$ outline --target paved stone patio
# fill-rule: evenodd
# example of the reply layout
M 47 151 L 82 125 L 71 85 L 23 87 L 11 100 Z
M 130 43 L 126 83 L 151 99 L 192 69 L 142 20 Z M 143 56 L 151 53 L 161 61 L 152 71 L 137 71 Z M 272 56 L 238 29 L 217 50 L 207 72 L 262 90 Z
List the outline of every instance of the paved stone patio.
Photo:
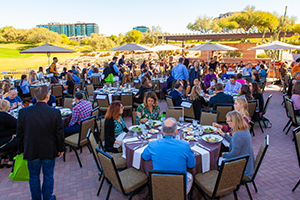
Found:
M 255 193 L 253 186 L 249 185 L 254 199 L 260 199 L 265 200 L 272 199 L 300 199 L 300 187 L 294 192 L 291 191 L 294 186 L 300 177 L 300 173 L 294 144 L 292 141 L 292 130 L 287 136 L 282 130 L 288 119 L 287 119 L 284 108 L 281 104 L 282 100 L 282 93 L 278 92 L 278 88 L 266 88 L 264 95 L 265 101 L 269 95 L 273 93 L 273 97 L 266 115 L 271 121 L 274 127 L 265 129 L 265 134 L 261 133 L 260 129 L 257 124 L 254 129 L 256 136 L 252 139 L 255 156 L 267 133 L 270 137 L 270 146 L 268 150 L 259 172 L 256 178 L 256 183 L 259 193 Z M 76 158 L 74 152 L 67 152 L 65 164 L 62 159 L 56 159 L 55 176 L 55 186 L 54 193 L 58 199 L 74 200 L 89 199 L 105 199 L 108 186 L 105 182 L 99 197 L 96 196 L 99 185 L 97 170 L 95 163 L 92 156 L 85 146 L 82 154 L 79 155 L 84 166 L 80 168 Z M 30 199 L 30 194 L 28 182 L 13 182 L 7 177 L 12 169 L 0 169 L 0 200 L 25 199 Z M 122 194 L 113 188 L 111 194 L 110 199 L 115 200 L 127 199 Z M 246 189 L 243 185 L 238 192 L 239 199 L 249 199 Z M 166 102 L 160 102 L 161 110 L 164 111 L 166 107 Z M 221 199 L 234 199 L 233 194 L 225 196 Z M 131 125 L 131 118 L 126 118 L 127 127 Z M 138 199 L 137 196 L 133 199 Z

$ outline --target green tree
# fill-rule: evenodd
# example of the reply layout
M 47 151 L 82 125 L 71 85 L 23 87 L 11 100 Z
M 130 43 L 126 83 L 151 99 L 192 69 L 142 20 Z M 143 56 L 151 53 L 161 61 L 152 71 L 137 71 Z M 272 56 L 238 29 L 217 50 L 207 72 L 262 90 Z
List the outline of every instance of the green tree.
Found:
M 100 37 L 98 34 L 93 33 L 92 35 L 91 33 L 91 37 L 89 43 L 92 48 L 92 50 L 104 50 L 109 49 L 115 47 L 115 43 L 109 38 L 107 38 L 101 35 Z
M 26 41 L 27 35 L 28 35 L 28 31 L 23 29 L 17 29 L 11 26 L 7 27 L 2 28 L 1 33 L 2 31 L 2 37 L 5 38 L 6 41 L 11 42 L 19 42 Z
M 62 42 L 62 38 L 61 37 L 58 33 L 51 31 L 47 30 L 49 29 L 36 27 L 34 28 L 29 30 L 29 34 L 27 39 L 29 42 L 38 43 L 60 43 Z
M 112 35 L 107 38 L 109 38 L 113 41 L 115 42 L 116 41 L 118 37 L 116 35 Z
M 136 43 L 140 43 L 140 41 L 142 38 L 142 32 L 138 31 L 133 29 L 133 30 L 130 31 L 126 33 L 124 40 L 125 38 L 125 42 L 129 43 L 133 42 Z
M 201 16 L 197 17 L 197 18 L 194 23 L 189 23 L 187 26 L 188 29 L 192 31 L 198 31 L 204 33 L 205 33 L 212 30 L 211 27 L 211 26 L 213 19 L 212 17 L 209 17 L 205 15 L 203 16 Z
M 300 34 L 300 24 L 296 24 L 294 27 L 294 30 L 295 34 Z
M 239 26 L 237 22 L 233 21 L 229 21 L 229 18 L 222 18 L 218 21 L 218 25 L 222 28 L 231 29 L 235 29 L 239 27 L 237 26 Z
M 62 40 L 62 44 L 66 44 L 66 45 L 70 44 L 70 39 L 64 34 L 62 34 L 60 35 Z
M 89 43 L 89 39 L 81 39 L 81 45 L 88 45 Z

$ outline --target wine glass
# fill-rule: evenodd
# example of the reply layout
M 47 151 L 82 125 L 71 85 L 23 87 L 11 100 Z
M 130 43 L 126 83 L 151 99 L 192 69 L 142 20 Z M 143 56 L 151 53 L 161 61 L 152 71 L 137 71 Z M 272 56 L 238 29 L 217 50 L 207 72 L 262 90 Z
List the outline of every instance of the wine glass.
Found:
M 204 131 L 204 129 L 202 125 L 201 124 L 198 128 L 199 134 L 202 135 Z
M 198 143 L 199 135 L 199 131 L 197 130 L 194 131 L 194 136 L 195 140 L 194 145 L 197 145 Z

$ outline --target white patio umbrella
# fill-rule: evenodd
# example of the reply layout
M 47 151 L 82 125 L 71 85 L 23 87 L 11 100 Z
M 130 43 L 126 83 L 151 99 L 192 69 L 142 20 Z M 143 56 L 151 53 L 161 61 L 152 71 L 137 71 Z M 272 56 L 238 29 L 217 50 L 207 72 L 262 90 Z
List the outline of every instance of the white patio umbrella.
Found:
M 154 47 L 151 48 L 152 51 L 162 51 L 177 50 L 182 50 L 183 48 L 177 46 L 166 44 L 161 44 L 159 45 L 158 45 Z
M 218 43 L 214 43 L 209 42 L 202 44 L 191 48 L 187 50 L 192 51 L 233 51 L 238 49 L 236 48 L 224 45 Z M 209 59 L 209 53 L 208 55 L 208 61 Z
M 293 45 L 278 41 L 274 41 L 269 43 L 263 44 L 249 49 L 254 50 L 260 49 L 267 50 L 278 50 L 295 49 L 300 49 L 300 46 Z M 275 63 L 275 58 L 273 58 L 274 63 L 273 74 L 273 78 L 274 80 Z
M 47 43 L 47 44 L 42 45 L 37 47 L 32 48 L 19 52 L 22 53 L 46 53 L 48 58 L 48 65 L 50 65 L 50 54 L 53 53 L 72 53 L 77 52 L 72 50 L 71 50 L 55 46 Z

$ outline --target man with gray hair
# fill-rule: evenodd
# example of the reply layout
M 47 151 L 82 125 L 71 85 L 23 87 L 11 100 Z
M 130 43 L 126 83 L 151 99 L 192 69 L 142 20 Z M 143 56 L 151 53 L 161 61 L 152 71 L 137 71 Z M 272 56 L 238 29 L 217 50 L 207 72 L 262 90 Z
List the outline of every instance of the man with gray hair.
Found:
M 175 139 L 175 135 L 177 134 L 177 121 L 173 118 L 168 118 L 163 122 L 162 129 L 163 135 L 164 133 L 163 139 L 159 140 L 151 141 L 145 149 L 142 155 L 143 159 L 147 161 L 152 159 L 153 166 L 153 170 L 180 171 L 187 173 L 187 193 L 189 193 L 193 182 L 193 178 L 191 174 L 187 171 L 187 167 L 192 168 L 195 166 L 196 162 L 194 154 L 190 147 L 190 144 L 186 141 Z
M 53 195 L 54 181 L 54 177 L 55 157 L 62 157 L 64 152 L 64 148 L 63 125 L 60 111 L 47 105 L 50 95 L 50 90 L 45 86 L 40 86 L 35 89 L 35 95 L 37 102 L 35 105 L 20 109 L 17 124 L 17 134 L 18 148 L 20 153 L 24 153 L 24 159 L 28 160 L 29 182 L 32 200 L 39 200 L 42 196 L 44 200 L 54 200 L 57 198 Z M 40 175 L 41 167 L 43 174 L 43 183 L 41 188 L 40 179 Z

